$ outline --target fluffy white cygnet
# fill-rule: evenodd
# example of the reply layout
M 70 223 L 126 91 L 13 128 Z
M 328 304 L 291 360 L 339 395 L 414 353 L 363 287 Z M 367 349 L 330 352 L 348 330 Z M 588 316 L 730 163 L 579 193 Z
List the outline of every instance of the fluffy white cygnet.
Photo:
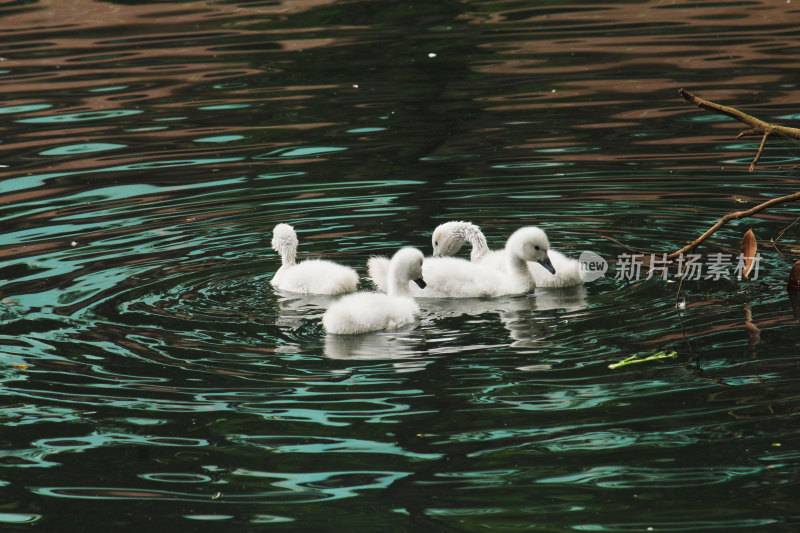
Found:
M 423 278 L 423 254 L 414 248 L 402 248 L 396 252 L 389 263 L 386 280 L 389 293 L 361 292 L 345 296 L 332 305 L 323 315 L 322 322 L 326 332 L 334 334 L 360 334 L 374 331 L 399 329 L 413 322 L 419 313 L 419 309 L 409 290 L 409 282 L 413 281 L 419 289 L 425 289 L 426 283 Z
M 502 259 L 506 262 L 503 270 L 477 262 L 451 257 L 426 258 L 423 266 L 422 273 L 427 285 L 423 292 L 412 286 L 408 288 L 415 297 L 446 298 L 493 297 L 528 293 L 535 288 L 535 281 L 527 265 L 528 261 L 536 262 L 546 269 L 554 271 L 547 254 L 549 244 L 543 231 L 535 227 L 523 227 L 509 237 Z M 371 257 L 367 265 L 370 278 L 379 290 L 387 290 L 387 282 L 388 260 L 380 257 Z
M 505 269 L 505 250 L 493 251 L 489 249 L 487 242 L 479 227 L 469 222 L 453 221 L 439 225 L 432 234 L 433 257 L 454 256 L 466 241 L 472 245 L 470 257 L 472 261 L 488 265 L 496 268 Z M 535 280 L 536 287 L 543 288 L 568 287 L 582 284 L 579 261 L 568 257 L 554 249 L 548 249 L 548 256 L 555 270 L 555 274 L 536 262 L 529 262 L 528 266 Z
M 272 247 L 281 256 L 282 264 L 271 280 L 272 286 L 280 290 L 301 294 L 339 295 L 355 291 L 359 280 L 357 273 L 353 269 L 327 260 L 311 259 L 296 263 L 298 240 L 294 228 L 288 224 L 282 223 L 275 226 L 273 230 Z

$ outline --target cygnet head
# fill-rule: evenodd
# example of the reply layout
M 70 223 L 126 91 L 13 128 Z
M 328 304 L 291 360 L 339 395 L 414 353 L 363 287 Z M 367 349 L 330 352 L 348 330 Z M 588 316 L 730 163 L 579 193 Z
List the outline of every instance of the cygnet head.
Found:
M 470 223 L 455 221 L 451 221 L 442 224 L 436 227 L 432 235 L 433 257 L 447 256 L 451 256 L 455 255 L 465 242 L 465 236 L 463 230 L 463 226 Z
M 418 249 L 407 247 L 399 250 L 395 253 L 390 262 L 388 277 L 390 281 L 390 285 L 388 289 L 390 294 L 404 295 L 408 293 L 408 281 L 414 281 L 422 290 L 427 286 L 422 276 L 422 271 L 423 255 Z
M 546 268 L 550 273 L 555 274 L 555 270 L 548 256 L 549 245 L 549 241 L 544 231 L 537 227 L 532 226 L 528 226 L 516 230 L 509 238 L 506 245 L 507 254 L 521 258 L 527 261 L 533 261 L 537 262 Z
M 273 228 L 272 248 L 281 256 L 283 265 L 291 265 L 295 264 L 298 242 L 298 240 L 294 229 L 290 224 L 280 223 Z
M 473 246 L 470 254 L 473 261 L 489 252 L 488 246 L 485 237 L 478 226 L 469 222 L 461 221 L 451 221 L 440 225 L 435 229 L 432 236 L 433 254 L 434 257 L 455 255 L 465 242 L 469 242 Z

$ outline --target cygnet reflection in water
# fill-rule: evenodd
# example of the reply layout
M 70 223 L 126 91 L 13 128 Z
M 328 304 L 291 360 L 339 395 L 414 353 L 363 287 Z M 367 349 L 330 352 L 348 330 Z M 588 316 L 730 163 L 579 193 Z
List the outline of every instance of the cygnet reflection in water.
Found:
M 325 355 L 331 359 L 350 360 L 408 360 L 406 365 L 401 366 L 407 370 L 418 370 L 427 365 L 428 361 L 418 358 L 427 355 L 421 339 L 412 328 L 407 331 L 383 332 L 377 332 L 358 335 L 345 335 L 327 334 L 325 338 L 324 351 Z
M 552 289 L 536 289 L 534 294 L 523 296 L 510 296 L 495 298 L 469 298 L 461 299 L 439 298 L 424 299 L 419 301 L 421 310 L 420 325 L 393 332 L 379 332 L 355 336 L 325 335 L 324 354 L 331 359 L 350 359 L 354 360 L 409 359 L 408 364 L 416 370 L 428 362 L 419 358 L 425 356 L 459 353 L 474 347 L 444 343 L 426 344 L 425 339 L 433 336 L 457 341 L 464 332 L 459 328 L 445 329 L 438 323 L 441 319 L 463 316 L 496 315 L 507 331 L 512 346 L 540 347 L 553 330 L 553 312 L 564 313 L 577 313 L 588 307 L 587 292 L 583 285 L 568 288 Z M 276 291 L 279 313 L 275 324 L 289 334 L 318 321 L 324 312 L 339 297 L 320 295 L 300 295 Z
M 339 298 L 337 296 L 321 295 L 301 295 L 280 291 L 275 291 L 277 298 L 279 313 L 276 323 L 277 327 L 295 330 L 300 328 L 304 321 L 318 320 L 329 306 Z
M 588 307 L 587 295 L 586 288 L 582 285 L 558 288 L 537 288 L 535 294 L 534 309 L 538 311 L 554 310 L 577 311 L 584 309 Z
M 513 347 L 522 347 L 541 348 L 546 344 L 545 339 L 550 336 L 558 324 L 563 324 L 567 317 L 576 315 L 588 307 L 587 295 L 584 286 L 573 286 L 573 287 L 553 289 L 536 289 L 536 296 L 527 298 L 530 303 L 530 310 L 519 309 L 502 313 L 500 317 L 511 338 Z
M 434 323 L 448 317 L 489 315 L 496 314 L 508 332 L 514 346 L 539 346 L 552 330 L 554 313 L 575 313 L 588 307 L 586 290 L 582 285 L 573 287 L 556 289 L 536 289 L 535 294 L 492 298 L 470 298 L 460 299 L 436 298 L 419 300 L 423 323 Z

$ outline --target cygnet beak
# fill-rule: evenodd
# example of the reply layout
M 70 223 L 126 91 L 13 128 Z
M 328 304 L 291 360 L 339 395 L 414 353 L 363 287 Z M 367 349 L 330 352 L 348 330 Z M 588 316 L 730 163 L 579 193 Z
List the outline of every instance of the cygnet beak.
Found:
M 552 274 L 556 275 L 556 271 L 555 269 L 550 261 L 549 257 L 539 261 L 537 262 L 540 264 L 545 268 Z
M 427 284 L 426 283 L 422 277 L 421 277 L 414 280 L 413 280 L 421 290 L 425 288 Z

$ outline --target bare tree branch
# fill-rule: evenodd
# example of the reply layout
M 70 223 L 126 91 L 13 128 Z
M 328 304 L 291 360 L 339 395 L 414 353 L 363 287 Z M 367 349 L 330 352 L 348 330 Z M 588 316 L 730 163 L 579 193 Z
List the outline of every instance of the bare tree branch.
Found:
M 728 213 L 722 217 L 699 237 L 676 251 L 668 254 L 667 259 L 671 261 L 681 255 L 693 249 L 708 238 L 719 229 L 730 221 L 750 217 L 772 206 L 788 202 L 800 200 L 800 191 L 792 194 L 780 197 L 770 199 L 747 210 Z M 600 237 L 612 241 L 628 251 L 634 253 L 646 253 L 634 250 L 630 248 L 613 238 L 605 236 Z
M 771 199 L 744 211 L 739 211 L 726 214 L 710 228 L 699 237 L 680 249 L 668 255 L 668 259 L 671 260 L 688 251 L 694 248 L 709 237 L 725 224 L 732 220 L 736 220 L 749 217 L 769 207 L 783 203 L 800 200 L 800 191 L 781 197 Z
M 782 126 L 767 122 L 747 114 L 737 109 L 712 102 L 701 98 L 683 89 L 679 89 L 679 94 L 687 101 L 698 106 L 698 107 L 730 117 L 749 126 L 749 129 L 742 132 L 737 136 L 737 139 L 747 135 L 763 135 L 758 151 L 750 166 L 749 171 L 752 172 L 761 156 L 768 137 L 774 133 L 793 140 L 800 140 L 800 129 Z

